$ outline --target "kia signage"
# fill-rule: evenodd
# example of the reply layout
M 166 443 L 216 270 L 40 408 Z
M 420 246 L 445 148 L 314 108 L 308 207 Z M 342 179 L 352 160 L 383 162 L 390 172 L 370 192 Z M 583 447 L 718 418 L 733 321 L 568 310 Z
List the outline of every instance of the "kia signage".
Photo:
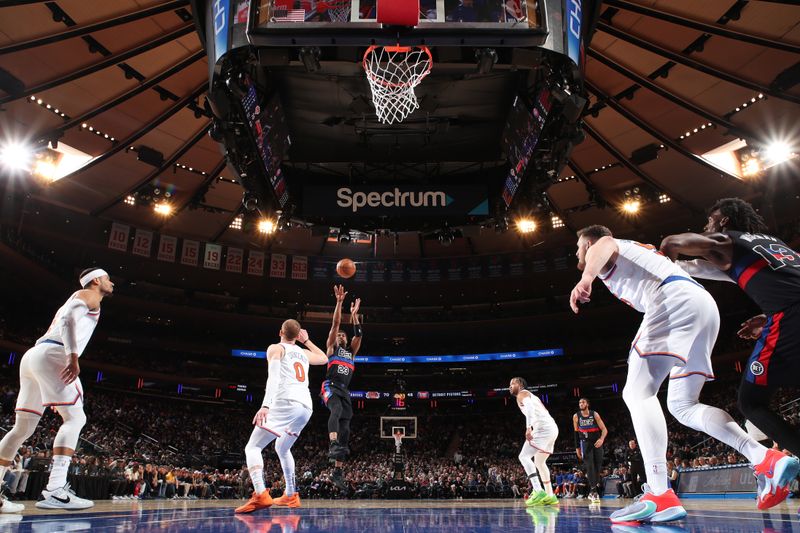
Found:
M 474 186 L 454 185 L 431 188 L 391 186 L 359 187 L 344 186 L 334 187 L 329 186 L 305 187 L 302 202 L 304 215 L 353 216 L 423 216 L 456 215 L 488 215 L 488 201 L 486 186 Z

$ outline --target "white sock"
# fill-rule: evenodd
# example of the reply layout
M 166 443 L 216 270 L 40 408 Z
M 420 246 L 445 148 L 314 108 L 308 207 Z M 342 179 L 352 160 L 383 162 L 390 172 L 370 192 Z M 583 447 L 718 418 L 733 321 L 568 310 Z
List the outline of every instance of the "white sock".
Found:
M 0 465 L 0 487 L 3 486 L 4 482 L 4 478 L 10 466 L 6 465 Z
M 668 489 L 668 478 L 666 460 L 662 460 L 653 462 L 645 461 L 645 465 L 647 481 L 652 493 L 657 496 L 665 493 Z
M 71 460 L 71 456 L 58 455 L 54 455 L 52 459 L 52 463 L 49 479 L 46 490 L 53 491 L 66 485 L 68 467 L 69 467 Z
M 541 492 L 543 489 L 542 485 L 539 480 L 538 475 L 535 473 L 528 476 L 528 478 L 532 486 L 532 490 L 535 492 Z
M 263 473 L 263 466 L 257 465 L 248 468 L 249 472 L 250 478 L 253 484 L 255 494 L 259 495 L 266 490 L 264 478 Z

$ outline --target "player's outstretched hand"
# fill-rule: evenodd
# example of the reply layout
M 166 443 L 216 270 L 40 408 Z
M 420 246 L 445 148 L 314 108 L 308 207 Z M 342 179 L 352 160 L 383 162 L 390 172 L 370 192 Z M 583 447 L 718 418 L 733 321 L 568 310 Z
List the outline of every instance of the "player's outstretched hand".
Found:
M 334 292 L 337 302 L 343 302 L 347 294 L 347 293 L 342 285 L 335 285 L 334 288 Z
M 356 315 L 358 312 L 360 308 L 361 298 L 357 298 L 351 303 L 350 310 L 351 315 Z
M 752 317 L 741 324 L 741 328 L 737 333 L 740 338 L 755 340 L 761 336 L 763 329 L 767 322 L 767 316 L 762 314 Z
M 309 335 L 306 329 L 301 329 L 296 340 L 302 343 L 306 343 L 309 339 Z
M 252 420 L 253 425 L 264 426 L 266 425 L 267 418 L 269 413 L 269 408 L 265 407 L 261 407 L 254 417 L 253 422 Z
M 570 306 L 574 313 L 578 314 L 579 310 L 578 303 L 588 303 L 590 300 L 592 285 L 590 281 L 585 280 L 582 278 L 573 289 L 570 296 Z

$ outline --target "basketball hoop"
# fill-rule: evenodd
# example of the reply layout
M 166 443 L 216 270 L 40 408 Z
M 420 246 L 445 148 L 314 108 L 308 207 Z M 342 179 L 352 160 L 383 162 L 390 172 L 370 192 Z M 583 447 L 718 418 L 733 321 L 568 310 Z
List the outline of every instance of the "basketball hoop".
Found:
M 425 46 L 373 46 L 368 48 L 364 55 L 363 64 L 371 90 L 378 120 L 383 123 L 390 124 L 402 121 L 420 106 L 414 90 L 431 71 L 432 57 L 430 50 Z
M 350 20 L 351 6 L 352 0 L 326 0 L 318 3 L 317 9 L 322 12 L 322 11 L 327 12 L 332 22 L 349 22 Z
M 399 432 L 395 432 L 393 436 L 394 438 L 396 449 L 399 453 L 399 451 L 402 445 L 403 434 Z

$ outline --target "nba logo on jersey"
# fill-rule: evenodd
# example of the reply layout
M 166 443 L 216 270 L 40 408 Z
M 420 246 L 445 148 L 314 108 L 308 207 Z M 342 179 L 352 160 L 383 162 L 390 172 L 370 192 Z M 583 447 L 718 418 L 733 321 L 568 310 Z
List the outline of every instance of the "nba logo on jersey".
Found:
M 750 369 L 752 374 L 756 376 L 759 376 L 763 374 L 764 370 L 763 364 L 757 361 L 753 361 L 750 367 Z

